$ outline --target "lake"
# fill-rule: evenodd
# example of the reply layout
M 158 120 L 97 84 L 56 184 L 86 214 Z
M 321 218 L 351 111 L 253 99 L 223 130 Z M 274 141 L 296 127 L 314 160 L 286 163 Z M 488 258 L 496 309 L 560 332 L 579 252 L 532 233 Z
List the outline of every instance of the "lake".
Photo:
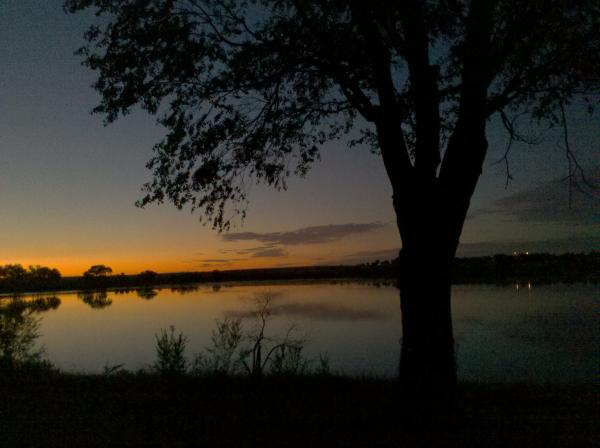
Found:
M 327 354 L 332 371 L 352 375 L 371 375 L 391 377 L 397 374 L 401 334 L 401 320 L 398 291 L 394 286 L 363 282 L 282 282 L 253 284 L 203 285 L 133 291 L 109 291 L 105 293 L 54 293 L 53 305 L 31 313 L 39 322 L 37 346 L 43 347 L 46 357 L 62 370 L 76 372 L 102 372 L 104 367 L 122 364 L 130 370 L 148 367 L 155 360 L 155 335 L 171 325 L 188 337 L 187 354 L 189 358 L 207 347 L 217 319 L 242 318 L 246 328 L 251 329 L 256 297 L 268 293 L 272 298 L 270 306 L 272 317 L 265 330 L 268 336 L 282 336 L 293 325 L 293 336 L 306 339 L 305 352 L 310 359 Z M 599 379 L 600 352 L 600 285 L 583 284 L 567 285 L 559 284 L 538 286 L 525 284 L 508 286 L 457 285 L 453 289 L 453 314 L 457 352 L 458 375 L 461 380 L 488 382 L 593 383 Z M 3 297 L 0 302 L 5 309 L 13 299 Z M 40 299 L 40 295 L 19 299 L 23 301 Z

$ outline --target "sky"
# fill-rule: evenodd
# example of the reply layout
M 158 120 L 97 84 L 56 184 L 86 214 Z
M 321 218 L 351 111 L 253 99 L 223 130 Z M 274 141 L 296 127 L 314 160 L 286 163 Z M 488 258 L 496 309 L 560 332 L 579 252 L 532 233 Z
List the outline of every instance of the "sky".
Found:
M 164 272 L 352 263 L 395 258 L 400 246 L 391 199 L 391 190 L 380 157 L 361 147 L 349 148 L 337 141 L 321 148 L 321 160 L 304 179 L 291 178 L 286 192 L 253 185 L 246 219 L 224 234 L 200 224 L 199 216 L 167 204 L 136 208 L 134 202 L 142 197 L 141 186 L 151 178 L 144 165 L 152 157 L 152 147 L 165 133 L 152 117 L 139 110 L 105 128 L 102 117 L 89 113 L 100 99 L 91 87 L 96 75 L 81 65 L 81 59 L 72 53 L 83 43 L 82 34 L 94 18 L 87 14 L 67 15 L 62 11 L 61 0 L 0 0 L 0 263 L 42 264 L 57 268 L 65 275 L 78 275 L 94 264 L 108 264 L 114 272 L 137 273 L 146 269 Z M 575 252 L 599 249 L 600 197 L 575 192 L 569 209 L 569 190 L 563 180 L 568 168 L 564 152 L 559 148 L 560 130 L 545 131 L 539 145 L 514 144 L 510 158 L 511 180 L 507 187 L 503 164 L 494 164 L 504 153 L 508 135 L 493 121 L 488 127 L 489 151 L 462 236 L 458 255 L 473 256 L 516 251 Z M 598 182 L 600 146 L 599 115 L 589 116 L 577 101 L 568 110 L 570 144 L 591 178 Z

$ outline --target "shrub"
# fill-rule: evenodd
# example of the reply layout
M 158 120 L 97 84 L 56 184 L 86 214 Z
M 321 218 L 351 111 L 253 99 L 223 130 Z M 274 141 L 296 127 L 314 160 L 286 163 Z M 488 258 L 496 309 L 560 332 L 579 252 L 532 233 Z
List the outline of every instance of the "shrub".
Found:
M 213 346 L 206 348 L 206 355 L 202 354 L 198 354 L 195 359 L 193 369 L 196 373 L 209 372 L 224 374 L 233 374 L 237 372 L 239 365 L 239 359 L 236 359 L 236 353 L 244 337 L 242 323 L 241 319 L 236 319 L 226 318 L 223 320 L 216 320 L 217 329 L 212 331 L 211 340 Z
M 188 339 L 181 333 L 175 335 L 175 327 L 171 325 L 168 330 L 161 329 L 160 335 L 155 335 L 156 339 L 156 347 L 157 359 L 152 368 L 157 372 L 163 375 L 178 375 L 186 372 L 188 364 L 184 354 Z

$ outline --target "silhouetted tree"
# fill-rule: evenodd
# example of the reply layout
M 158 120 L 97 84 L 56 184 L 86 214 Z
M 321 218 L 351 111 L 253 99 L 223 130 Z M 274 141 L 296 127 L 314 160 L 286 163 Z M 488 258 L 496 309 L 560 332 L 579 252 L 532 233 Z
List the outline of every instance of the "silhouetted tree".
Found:
M 55 268 L 51 268 L 43 266 L 37 265 L 32 265 L 34 266 L 29 266 L 28 275 L 30 279 L 30 283 L 34 290 L 38 290 L 46 288 L 50 289 L 57 288 L 60 283 L 61 275 L 59 271 Z
M 20 291 L 24 290 L 27 284 L 27 271 L 22 265 L 18 264 L 8 264 L 0 267 L 0 280 L 4 289 L 11 291 Z
M 0 267 L 0 289 L 16 292 L 25 290 L 34 291 L 57 288 L 60 284 L 61 274 L 57 269 L 45 267 L 38 265 L 32 265 L 25 269 L 21 264 L 8 264 Z
M 84 276 L 88 276 L 96 278 L 101 277 L 106 277 L 106 276 L 111 274 L 113 269 L 109 267 L 101 264 L 99 265 L 95 265 L 91 266 L 88 270 L 84 272 Z
M 406 1 L 372 0 L 151 0 L 147 1 L 67 0 L 65 6 L 71 13 L 93 6 L 101 18 L 85 35 L 89 45 L 79 50 L 88 66 L 99 73 L 95 86 L 103 98 L 95 110 L 111 122 L 138 105 L 155 115 L 168 132 L 147 166 L 155 174 L 140 205 L 168 200 L 180 208 L 187 205 L 201 210 L 217 229 L 229 228 L 227 206 L 243 214 L 248 176 L 277 188 L 285 188 L 285 178 L 291 174 L 303 175 L 319 157 L 318 145 L 347 136 L 351 143 L 367 143 L 381 156 L 393 190 L 393 205 L 402 242 L 400 280 L 403 327 L 401 377 L 412 389 L 451 386 L 456 382 L 450 302 L 451 270 L 463 225 L 488 146 L 485 125 L 497 114 L 508 130 L 511 140 L 520 138 L 513 119 L 524 113 L 542 125 L 563 125 L 565 106 L 578 93 L 598 92 L 600 17 L 599 0 L 565 1 L 470 0 Z M 572 178 L 582 173 L 567 146 L 567 155 L 573 164 Z
M 107 276 L 112 273 L 112 268 L 109 267 L 102 264 L 91 266 L 88 270 L 83 273 L 84 285 L 87 287 L 91 287 L 101 289 L 105 289 L 107 286 Z
M 138 275 L 140 282 L 146 285 L 148 285 L 153 284 L 156 280 L 158 276 L 159 275 L 155 272 L 151 270 L 145 270 Z

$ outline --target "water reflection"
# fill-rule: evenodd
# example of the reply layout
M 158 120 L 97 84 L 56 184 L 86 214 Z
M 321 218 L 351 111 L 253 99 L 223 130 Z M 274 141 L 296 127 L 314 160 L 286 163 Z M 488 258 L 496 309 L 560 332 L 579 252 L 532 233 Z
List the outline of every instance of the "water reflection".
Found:
M 384 319 L 390 316 L 381 311 L 362 308 L 358 308 L 335 304 L 321 303 L 308 303 L 294 302 L 296 303 L 276 304 L 270 305 L 270 313 L 275 316 L 299 317 L 309 319 L 315 319 L 331 321 L 350 321 L 373 320 Z M 247 310 L 234 310 L 226 313 L 228 317 L 241 318 L 252 317 L 254 312 Z
M 531 290 L 533 286 L 532 283 L 533 282 L 521 283 L 517 283 L 519 282 L 515 283 L 515 289 L 517 292 L 521 290 Z
M 27 298 L 20 296 L 0 297 L 0 368 L 13 368 L 26 363 L 37 362 L 41 361 L 44 350 L 37 348 L 37 340 L 40 336 L 40 313 L 56 309 L 60 306 L 61 302 L 57 296 L 48 296 L 37 295 Z
M 252 316 L 252 303 L 247 299 L 269 290 L 274 296 L 271 309 L 273 334 L 282 334 L 294 323 L 309 335 L 306 348 L 308 357 L 315 358 L 321 353 L 329 353 L 332 370 L 352 375 L 369 374 L 394 377 L 397 373 L 398 343 L 402 331 L 397 289 L 392 285 L 343 282 L 281 283 L 226 284 L 218 291 L 210 284 L 157 289 L 145 288 L 136 290 L 100 291 L 59 295 L 63 303 L 58 312 L 46 314 L 42 323 L 43 341 L 53 362 L 65 370 L 101 372 L 104 365 L 125 364 L 125 368 L 134 370 L 151 364 L 155 357 L 153 336 L 161 329 L 173 325 L 190 338 L 189 353 L 199 353 L 211 344 L 211 334 L 217 319 Z M 542 381 L 589 382 L 596 378 L 600 329 L 597 323 L 600 285 L 533 285 L 529 290 L 525 282 L 525 290 L 516 291 L 514 285 L 504 287 L 465 285 L 453 287 L 453 310 L 459 379 L 472 381 Z
M 558 350 L 567 350 L 573 353 L 588 352 L 593 353 L 594 342 L 598 334 L 598 323 L 575 308 L 569 314 L 556 312 L 545 315 L 523 315 L 507 333 L 508 337 L 524 342 Z
M 113 303 L 112 299 L 108 298 L 107 290 L 102 290 L 100 291 L 81 291 L 77 293 L 78 298 L 82 300 L 87 305 L 94 309 L 102 309 L 108 307 Z
M 199 290 L 199 286 L 189 285 L 183 285 L 179 286 L 175 286 L 170 288 L 170 291 L 173 292 L 181 294 L 187 294 L 191 293 L 196 292 Z
M 156 289 L 150 288 L 143 288 L 136 290 L 136 294 L 141 298 L 146 300 L 150 300 L 154 298 L 154 297 L 158 295 L 158 291 Z
M 135 291 L 137 289 L 133 288 L 121 288 L 111 291 L 116 295 L 127 295 Z

